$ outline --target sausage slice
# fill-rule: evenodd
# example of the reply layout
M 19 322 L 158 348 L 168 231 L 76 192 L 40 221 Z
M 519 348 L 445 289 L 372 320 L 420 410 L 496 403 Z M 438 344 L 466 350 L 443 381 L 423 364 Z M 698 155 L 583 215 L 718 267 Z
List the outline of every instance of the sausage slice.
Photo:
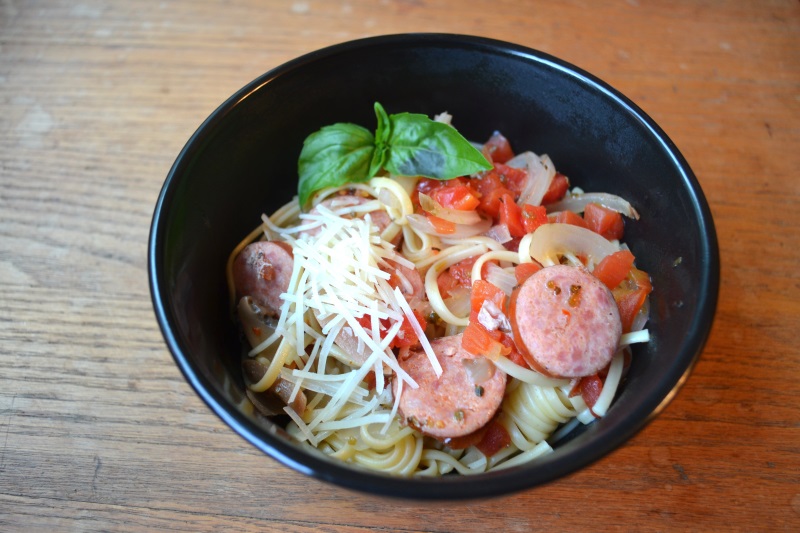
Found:
M 329 198 L 321 202 L 322 205 L 334 211 L 341 208 L 361 205 L 371 200 L 360 196 L 350 195 L 341 195 Z M 369 213 L 373 224 L 377 226 L 379 234 L 383 232 L 392 222 L 388 214 L 382 210 L 376 210 Z M 320 226 L 302 232 L 302 234 L 310 236 L 316 236 L 321 230 Z M 319 215 L 319 210 L 315 207 L 308 214 Z M 353 215 L 344 215 L 349 218 L 353 218 Z
M 399 288 L 409 301 L 422 301 L 425 297 L 424 283 L 418 270 L 404 266 L 391 259 L 386 259 L 389 268 L 383 269 L 391 275 L 389 282 L 391 286 Z M 359 350 L 359 339 L 350 326 L 344 326 L 336 336 L 335 343 L 346 353 L 350 356 L 350 360 L 344 361 L 352 366 L 361 366 L 368 358 L 371 351 L 362 343 Z M 317 316 L 318 320 L 323 327 L 334 317 L 328 317 L 321 319 Z
M 507 376 L 489 361 L 493 371 L 490 377 L 479 383 L 473 382 L 464 363 L 482 357 L 471 354 L 461 347 L 461 334 L 432 340 L 432 348 L 443 368 L 442 374 L 438 379 L 424 350 L 412 351 L 407 359 L 398 361 L 400 365 L 417 383 L 420 388 L 403 387 L 398 409 L 404 421 L 427 435 L 442 440 L 471 434 L 489 422 L 500 407 L 504 396 Z M 393 393 L 398 394 L 396 381 L 393 386 Z
M 270 314 L 277 315 L 283 302 L 279 296 L 288 290 L 294 263 L 291 247 L 287 243 L 277 242 L 260 241 L 251 244 L 244 248 L 234 260 L 233 269 L 234 285 L 239 296 L 250 296 L 252 300 Z
M 540 270 L 528 278 L 513 294 L 510 313 L 516 342 L 531 367 L 553 377 L 573 378 L 592 375 L 608 365 L 617 349 L 622 330 L 618 307 L 610 290 L 599 280 L 584 269 L 565 265 L 557 265 Z

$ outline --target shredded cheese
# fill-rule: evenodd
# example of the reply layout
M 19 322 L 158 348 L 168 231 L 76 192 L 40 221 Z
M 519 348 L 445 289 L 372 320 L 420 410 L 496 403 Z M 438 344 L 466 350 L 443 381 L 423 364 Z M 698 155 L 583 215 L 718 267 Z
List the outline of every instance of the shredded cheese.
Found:
M 326 432 L 377 422 L 387 429 L 396 415 L 401 391 L 406 387 L 417 388 L 417 383 L 400 367 L 390 347 L 406 319 L 419 338 L 437 376 L 442 374 L 442 368 L 402 291 L 390 285 L 389 262 L 412 268 L 413 263 L 396 252 L 393 246 L 382 238 L 369 213 L 380 206 L 374 202 L 356 203 L 335 200 L 316 206 L 313 212 L 299 215 L 301 225 L 283 229 L 266 217 L 262 217 L 265 228 L 293 246 L 294 266 L 287 292 L 281 295 L 282 303 L 275 333 L 250 352 L 258 355 L 280 339 L 283 360 L 293 360 L 295 368 L 282 368 L 278 375 L 293 384 L 292 399 L 304 389 L 314 397 L 302 419 L 295 413 L 289 413 L 300 429 L 303 438 L 311 443 L 320 442 Z M 350 337 L 358 349 L 359 354 L 346 354 L 334 343 L 341 334 Z M 353 366 L 352 371 L 338 373 L 328 362 L 332 356 Z M 374 393 L 361 386 L 370 371 L 375 373 Z M 410 293 L 413 285 L 403 274 L 398 273 L 399 286 Z M 393 371 L 397 394 L 392 395 L 384 375 Z

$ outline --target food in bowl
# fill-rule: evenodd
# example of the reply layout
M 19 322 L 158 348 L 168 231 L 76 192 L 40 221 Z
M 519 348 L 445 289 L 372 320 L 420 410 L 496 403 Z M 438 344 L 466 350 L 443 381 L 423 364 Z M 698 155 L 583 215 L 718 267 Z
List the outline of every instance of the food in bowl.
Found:
M 481 145 L 470 143 L 454 129 L 446 112 L 433 118 L 413 113 L 389 114 L 375 103 L 376 132 L 347 122 L 327 126 L 307 137 L 300 155 L 298 196 L 269 216 L 232 250 L 226 268 L 231 303 L 250 348 L 242 363 L 249 398 L 263 417 L 288 417 L 286 430 L 302 445 L 368 469 L 408 476 L 440 476 L 451 473 L 474 474 L 522 465 L 552 451 L 551 444 L 574 429 L 606 414 L 631 361 L 630 344 L 648 341 L 650 280 L 622 240 L 626 218 L 639 219 L 628 201 L 615 195 L 572 188 L 548 156 L 526 151 L 516 154 L 499 131 Z
M 176 365 L 198 396 L 229 427 L 266 456 L 263 473 L 272 480 L 272 468 L 284 466 L 322 481 L 368 494 L 420 500 L 482 499 L 533 488 L 576 472 L 617 450 L 663 411 L 688 378 L 710 332 L 719 288 L 719 255 L 712 217 L 700 186 L 687 162 L 665 132 L 633 102 L 593 75 L 548 54 L 511 43 L 464 35 L 413 34 L 382 36 L 343 43 L 307 54 L 270 70 L 236 92 L 205 120 L 181 151 L 168 174 L 154 209 L 148 252 L 148 271 L 155 315 Z M 607 414 L 589 425 L 580 424 L 556 443 L 553 452 L 519 466 L 494 470 L 475 476 L 400 476 L 357 467 L 300 444 L 285 431 L 285 418 L 252 417 L 243 377 L 240 330 L 230 316 L 224 272 L 230 252 L 257 223 L 261 213 L 274 213 L 298 192 L 297 163 L 305 137 L 326 125 L 347 122 L 372 125 L 376 100 L 392 111 L 414 111 L 432 116 L 446 109 L 456 118 L 458 129 L 466 138 L 484 141 L 497 128 L 518 147 L 548 154 L 559 170 L 587 191 L 605 191 L 630 201 L 643 216 L 625 227 L 625 238 L 636 254 L 636 265 L 651 276 L 654 288 L 649 297 L 649 342 L 632 345 L 633 360 Z

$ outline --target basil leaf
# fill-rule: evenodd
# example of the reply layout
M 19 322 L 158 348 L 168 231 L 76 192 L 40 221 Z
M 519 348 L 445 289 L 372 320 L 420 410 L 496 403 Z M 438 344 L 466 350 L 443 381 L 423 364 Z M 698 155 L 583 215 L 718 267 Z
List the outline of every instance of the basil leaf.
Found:
M 389 154 L 384 166 L 391 173 L 409 176 L 423 176 L 442 180 L 471 174 L 493 168 L 486 158 L 450 125 L 432 120 L 421 114 L 402 113 L 390 116 L 391 129 L 388 141 L 389 147 Z
M 362 182 L 370 179 L 371 164 L 375 150 L 375 141 L 371 132 L 364 128 L 354 124 L 338 123 L 323 128 L 307 137 L 304 143 L 298 162 L 299 181 L 298 186 L 299 204 L 304 207 L 310 199 L 313 193 L 324 188 L 340 186 L 350 182 Z
M 375 102 L 374 106 L 377 122 L 377 126 L 375 136 L 375 150 L 369 170 L 369 175 L 373 177 L 378 174 L 386 162 L 388 155 L 388 142 L 391 132 L 391 122 L 388 115 L 380 103 Z

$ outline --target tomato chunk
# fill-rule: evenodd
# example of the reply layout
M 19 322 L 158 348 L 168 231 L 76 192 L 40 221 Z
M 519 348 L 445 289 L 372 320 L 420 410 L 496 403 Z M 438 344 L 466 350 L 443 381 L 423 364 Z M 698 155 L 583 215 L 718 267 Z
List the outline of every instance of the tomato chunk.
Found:
M 451 296 L 451 291 L 462 284 L 453 276 L 449 270 L 446 270 L 438 276 L 437 281 L 438 288 L 442 298 L 447 298 Z
M 590 203 L 585 207 L 584 214 L 584 219 L 588 228 L 609 240 L 621 240 L 624 230 L 624 222 L 621 214 L 613 210 L 594 203 Z
M 463 260 L 449 267 L 449 271 L 450 273 L 460 285 L 469 288 L 472 284 L 472 267 L 480 256 L 477 255 Z
M 635 259 L 632 253 L 626 250 L 621 250 L 605 257 L 600 263 L 596 265 L 592 273 L 596 277 L 606 285 L 609 289 L 613 289 L 619 285 L 628 275 Z
M 522 221 L 526 233 L 531 233 L 537 229 L 541 225 L 548 223 L 548 220 L 545 206 L 535 206 L 528 204 L 522 205 Z
M 409 347 L 417 345 L 419 343 L 419 339 L 414 329 L 409 320 L 408 317 L 404 317 L 403 322 L 398 333 L 392 341 L 390 347 Z M 424 316 L 415 309 L 413 313 L 423 331 L 424 331 L 427 326 L 427 322 Z
M 509 142 L 500 132 L 495 132 L 483 146 L 483 153 L 490 161 L 504 163 L 513 157 L 514 155 Z
M 528 174 L 524 169 L 512 167 L 498 163 L 494 163 L 494 172 L 497 173 L 500 178 L 501 183 L 507 188 L 513 192 L 515 200 L 518 199 L 528 179 Z
M 542 267 L 539 263 L 534 261 L 530 263 L 521 263 L 515 267 L 515 277 L 519 286 L 532 275 L 542 269 Z
M 473 210 L 480 204 L 480 200 L 473 189 L 466 185 L 457 183 L 444 186 L 433 191 L 430 196 L 444 208 L 467 211 Z
M 615 288 L 612 292 L 619 309 L 623 332 L 629 332 L 631 328 L 634 318 L 641 309 L 647 297 L 652 291 L 652 285 L 647 273 L 636 268 L 632 267 L 626 279 Z
M 569 181 L 566 175 L 557 172 L 554 177 L 548 189 L 542 199 L 542 205 L 553 203 L 562 199 L 569 188 Z
M 552 221 L 558 223 L 564 223 L 579 226 L 588 229 L 587 225 L 583 218 L 579 215 L 571 211 L 561 211 L 556 215 Z
M 481 324 L 475 320 L 471 320 L 469 325 L 465 329 L 462 336 L 462 348 L 468 352 L 477 355 L 482 355 L 494 360 L 501 355 L 507 355 L 512 351 L 501 342 L 502 333 L 498 331 L 489 331 Z
M 490 300 L 501 310 L 505 309 L 506 294 L 500 288 L 485 280 L 481 279 L 472 284 L 471 305 L 471 311 L 478 314 L 485 300 Z
M 491 457 L 507 446 L 511 443 L 511 438 L 506 428 L 495 419 L 494 419 L 487 424 L 487 429 L 482 439 L 476 446 L 486 457 Z
M 580 394 L 587 406 L 591 408 L 595 405 L 602 391 L 603 386 L 603 382 L 598 374 L 593 374 L 593 375 L 582 377 L 571 391 L 570 396 L 574 396 Z
M 506 294 L 499 288 L 487 281 L 481 279 L 472 284 L 470 321 L 462 336 L 462 347 L 467 351 L 476 355 L 483 355 L 490 358 L 496 358 L 501 355 L 507 355 L 511 352 L 511 348 L 502 342 L 503 333 L 499 331 L 489 331 L 478 321 L 477 316 L 486 300 L 493 302 L 501 310 L 505 309 Z
M 499 214 L 499 222 L 507 226 L 512 237 L 522 237 L 527 233 L 524 226 L 522 212 L 520 208 L 515 202 L 512 194 L 504 194 L 500 200 L 501 202 Z

